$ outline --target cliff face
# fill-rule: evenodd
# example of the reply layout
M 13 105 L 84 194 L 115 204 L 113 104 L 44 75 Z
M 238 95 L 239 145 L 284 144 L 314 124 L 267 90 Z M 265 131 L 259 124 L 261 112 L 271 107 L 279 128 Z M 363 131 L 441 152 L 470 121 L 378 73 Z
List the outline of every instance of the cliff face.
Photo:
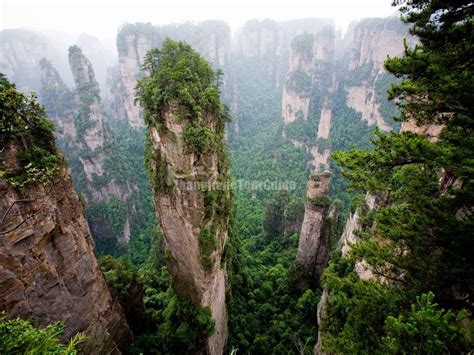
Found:
M 88 180 L 92 180 L 92 175 L 102 176 L 103 172 L 104 156 L 104 149 L 110 141 L 110 133 L 105 126 L 105 118 L 99 94 L 99 88 L 97 84 L 92 66 L 79 47 L 73 45 L 69 50 L 69 61 L 76 88 L 76 95 L 75 99 L 78 109 L 78 117 L 76 120 L 78 131 L 78 138 L 83 147 L 91 152 L 87 158 L 83 157 L 78 157 L 81 161 Z
M 235 48 L 236 54 L 246 57 L 254 57 L 260 59 L 262 59 L 268 55 L 275 55 L 280 48 L 281 43 L 281 35 L 279 31 L 277 22 L 270 20 L 266 20 L 261 22 L 254 20 L 246 23 L 244 27 L 240 29 L 237 35 L 237 39 Z
M 56 126 L 56 130 L 55 134 L 60 146 L 68 144 L 71 145 L 75 139 L 77 133 L 74 121 L 74 117 L 75 105 L 73 104 L 74 94 L 68 87 L 50 61 L 43 57 L 40 62 L 40 69 L 39 71 L 41 78 L 40 101 L 46 106 L 49 117 L 54 120 Z
M 58 128 L 56 135 L 59 146 L 63 149 L 70 162 L 70 166 L 76 187 L 85 200 L 88 213 L 89 224 L 97 241 L 101 238 L 116 239 L 122 243 L 127 243 L 130 236 L 129 219 L 127 215 L 120 228 L 112 228 L 109 222 L 95 212 L 115 198 L 123 204 L 127 201 L 131 190 L 128 182 L 117 182 L 110 170 L 116 168 L 106 162 L 111 160 L 116 147 L 104 110 L 99 93 L 99 89 L 92 66 L 79 47 L 71 46 L 69 53 L 69 61 L 75 84 L 75 90 L 69 90 L 58 73 L 49 61 L 44 58 L 41 62 L 42 88 L 40 92 L 41 99 L 47 110 L 49 116 L 53 118 L 57 124 Z
M 124 35 L 123 38 L 123 43 L 119 51 L 119 65 L 121 85 L 121 95 L 120 99 L 125 110 L 126 114 L 126 118 L 131 126 L 135 128 L 145 127 L 141 112 L 139 107 L 134 104 L 136 82 L 139 77 L 144 58 L 147 51 L 152 48 L 154 44 L 153 37 L 151 37 L 145 33 L 136 32 Z
M 328 196 L 330 179 L 330 174 L 326 172 L 321 174 L 313 174 L 308 181 L 307 198 L 303 223 L 301 229 L 298 250 L 296 260 L 310 272 L 311 278 L 318 282 L 327 265 L 329 259 L 330 243 L 330 238 L 333 224 L 337 217 L 338 211 L 333 205 L 331 208 L 331 202 Z
M 223 350 L 227 335 L 227 314 L 225 301 L 226 277 L 225 267 L 221 263 L 221 258 L 227 238 L 227 219 L 221 217 L 213 211 L 209 212 L 209 197 L 198 191 L 182 189 L 168 193 L 163 191 L 155 193 L 155 204 L 167 247 L 171 254 L 168 264 L 172 275 L 174 288 L 178 295 L 189 298 L 198 306 L 211 308 L 212 316 L 215 322 L 216 332 L 209 340 L 208 348 L 211 354 L 220 354 Z M 181 186 L 186 179 L 212 185 L 219 182 L 218 159 L 216 155 L 210 154 L 198 159 L 195 154 L 186 152 L 182 137 L 185 127 L 178 123 L 176 108 L 170 107 L 164 115 L 166 128 L 177 138 L 174 142 L 165 135 L 159 133 L 156 128 L 151 128 L 150 135 L 154 151 L 160 156 L 161 162 L 166 162 L 167 184 L 174 186 Z M 208 114 L 204 117 L 204 122 L 215 130 L 214 117 Z M 212 241 L 205 241 L 204 238 L 212 238 Z M 184 173 L 176 173 L 172 171 L 181 171 Z M 230 196 L 223 196 L 225 200 Z
M 403 52 L 403 42 L 400 37 L 406 36 L 408 28 L 400 21 L 398 17 L 378 19 L 378 18 L 364 20 L 357 24 L 348 35 L 347 41 L 349 42 L 349 60 L 348 69 L 353 70 L 368 64 L 372 64 L 375 70 L 380 71 L 384 70 L 383 66 L 388 54 L 389 55 L 399 54 Z
M 312 156 L 310 163 L 316 172 L 327 169 L 330 150 L 327 146 L 318 147 L 318 142 L 328 139 L 331 127 L 332 109 L 332 96 L 337 86 L 334 68 L 335 34 L 332 28 L 328 27 L 314 35 L 303 34 L 295 37 L 292 43 L 286 83 L 283 91 L 282 104 L 282 116 L 285 126 L 290 126 L 283 129 L 283 135 L 288 137 L 295 147 L 304 147 Z M 304 134 L 299 133 L 300 129 L 296 130 L 298 134 L 291 133 L 295 131 L 291 125 L 305 126 Z M 316 132 L 314 136 L 310 136 L 308 132 Z
M 264 21 L 253 20 L 247 21 L 244 26 L 237 31 L 232 41 L 232 55 L 231 60 L 232 64 L 240 62 L 252 62 L 252 65 L 261 65 L 264 70 L 276 87 L 280 89 L 283 87 L 287 73 L 291 49 L 291 43 L 296 36 L 307 33 L 314 34 L 319 32 L 326 26 L 333 26 L 333 22 L 329 19 L 315 18 L 309 18 L 309 19 L 278 22 L 271 20 L 262 20 Z
M 190 44 L 216 67 L 223 67 L 228 64 L 230 51 L 230 28 L 222 21 L 205 21 L 197 25 L 189 24 L 162 26 L 155 26 L 140 23 L 127 25 L 122 27 L 117 37 L 117 46 L 119 57 L 119 73 L 111 74 L 109 81 L 115 83 L 114 95 L 108 98 L 118 107 L 124 107 L 124 111 L 117 110 L 112 111 L 114 117 L 118 119 L 126 119 L 132 127 L 138 129 L 144 127 L 143 115 L 139 106 L 135 105 L 135 89 L 136 81 L 142 76 L 141 69 L 147 51 L 153 48 L 158 48 L 167 37 L 177 40 L 183 40 Z
M 287 82 L 284 88 L 282 100 L 282 110 L 283 122 L 286 124 L 291 123 L 298 119 L 307 120 L 308 116 L 312 76 L 314 68 L 313 61 L 313 54 L 314 38 L 310 35 L 303 35 L 294 39 L 292 43 L 292 47 L 287 76 Z
M 90 62 L 83 54 L 81 49 L 77 46 L 72 46 L 69 50 L 69 61 L 75 84 L 79 106 L 87 113 L 87 117 L 83 117 L 90 121 L 88 129 L 84 129 L 81 138 L 88 148 L 93 150 L 106 145 L 107 133 L 105 127 L 105 116 L 103 112 L 99 92 L 99 87 L 95 77 L 94 71 Z
M 8 76 L 12 81 L 16 82 L 20 90 L 27 91 L 38 89 L 40 85 L 40 79 L 37 68 L 41 59 L 47 55 L 49 48 L 47 39 L 39 35 L 29 31 L 19 30 L 5 30 L 0 33 L 0 71 Z
M 113 53 L 111 48 L 97 38 L 87 34 L 83 33 L 77 37 L 76 45 L 80 47 L 84 54 L 93 65 L 96 79 L 99 85 L 101 92 L 105 92 L 106 88 L 106 83 L 108 68 L 111 64 L 116 62 L 117 58 Z
M 152 81 L 147 77 L 140 82 L 140 100 L 147 114 L 150 149 L 148 165 L 151 171 L 155 205 L 168 252 L 167 263 L 173 282 L 173 287 L 178 296 L 191 300 L 197 307 L 209 307 L 215 326 L 215 333 L 206 340 L 206 351 L 211 354 L 222 354 L 227 338 L 226 282 L 226 267 L 224 251 L 228 236 L 227 229 L 230 217 L 231 197 L 229 187 L 229 175 L 225 149 L 224 124 L 225 118 L 211 66 L 187 45 L 167 40 L 160 51 L 160 55 L 163 59 L 151 66 Z M 168 77 L 176 62 L 186 65 L 186 70 L 193 74 L 193 80 Z M 168 91 L 165 96 L 174 98 L 165 103 L 155 102 L 151 103 L 149 97 L 155 92 L 152 83 Z M 193 101 L 199 108 L 190 108 L 183 97 L 170 89 L 173 85 L 191 93 Z M 175 83 L 171 86 L 164 86 L 160 80 Z
M 381 129 L 387 131 L 392 129 L 392 124 L 388 117 L 381 112 L 381 105 L 386 99 L 385 86 L 380 88 L 386 76 L 383 64 L 388 55 L 393 56 L 403 54 L 403 38 L 408 36 L 408 30 L 397 17 L 381 19 L 367 19 L 360 22 L 347 33 L 345 41 L 348 46 L 347 50 L 348 62 L 348 80 L 346 81 L 347 105 L 362 114 L 362 118 L 367 121 L 370 125 L 375 124 Z M 393 103 L 384 103 L 384 105 L 394 106 Z M 409 37 L 409 43 L 414 41 Z
M 84 346 L 85 353 L 98 354 L 107 353 L 115 349 L 117 345 L 128 343 L 130 336 L 123 312 L 117 300 L 111 294 L 98 266 L 90 233 L 79 202 L 66 171 L 63 169 L 57 183 L 51 188 L 39 186 L 27 194 L 21 194 L 2 183 L 0 190 L 2 215 L 15 201 L 34 198 L 34 202 L 18 204 L 18 208 L 11 212 L 1 224 L 2 236 L 0 243 L 0 277 L 1 311 L 5 311 L 8 317 L 37 318 L 40 326 L 59 320 L 64 322 L 66 328 L 64 335 L 67 339 L 79 331 L 85 332 L 88 337 Z M 3 232 L 14 229 L 10 234 Z M 13 229 L 25 220 L 20 227 Z
M 121 307 L 110 291 L 98 265 L 90 233 L 80 204 L 62 160 L 55 151 L 53 137 L 44 132 L 34 133 L 38 126 L 30 120 L 31 128 L 21 137 L 23 144 L 16 138 L 2 134 L 2 156 L 0 186 L 0 311 L 5 311 L 8 317 L 36 318 L 41 326 L 56 321 L 62 321 L 65 325 L 64 337 L 68 338 L 80 331 L 86 332 L 87 337 L 84 346 L 85 353 L 100 354 L 117 351 L 117 347 L 127 343 L 131 338 Z M 38 145 L 54 151 L 45 161 L 39 156 L 25 166 L 25 155 Z M 56 155 L 58 162 L 54 169 L 42 167 Z M 18 111 L 22 120 L 26 111 Z M 5 116 L 5 125 L 10 117 Z M 35 175 L 38 170 L 41 175 Z

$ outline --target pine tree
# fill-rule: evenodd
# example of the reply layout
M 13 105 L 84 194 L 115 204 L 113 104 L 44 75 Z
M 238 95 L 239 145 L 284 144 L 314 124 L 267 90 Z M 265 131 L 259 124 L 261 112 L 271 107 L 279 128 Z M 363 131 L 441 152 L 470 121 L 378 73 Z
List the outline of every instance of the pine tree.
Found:
M 344 346 L 358 350 L 386 351 L 392 349 L 383 339 L 389 339 L 392 344 L 398 344 L 397 333 L 393 331 L 394 319 L 401 321 L 419 295 L 433 292 L 440 307 L 458 312 L 463 309 L 471 310 L 474 287 L 474 234 L 473 207 L 474 157 L 474 60 L 473 3 L 469 1 L 396 0 L 393 5 L 400 5 L 403 21 L 412 24 L 411 34 L 417 36 L 420 42 L 413 48 L 405 47 L 404 55 L 399 58 L 388 58 L 385 64 L 386 69 L 402 80 L 389 89 L 389 98 L 395 100 L 400 108 L 400 122 L 411 121 L 427 129 L 436 125 L 443 128 L 438 137 L 430 137 L 412 132 L 390 133 L 376 132 L 373 151 L 353 150 L 334 154 L 352 188 L 381 198 L 382 202 L 376 211 L 362 213 L 361 241 L 354 246 L 349 258 L 352 262 L 364 260 L 370 264 L 375 275 L 389 281 L 385 291 L 391 290 L 390 302 L 384 307 L 367 307 L 378 311 L 378 318 L 364 314 L 346 314 L 349 310 L 342 305 L 342 300 L 354 302 L 370 302 L 370 297 L 354 299 L 358 295 L 371 295 L 377 287 L 372 283 L 352 279 L 354 274 L 351 268 L 342 270 L 333 262 L 326 275 L 332 308 L 327 317 L 337 318 L 337 326 L 330 326 L 326 318 L 325 341 L 329 349 L 337 352 Z M 438 346 L 439 351 L 462 351 L 469 340 L 458 337 L 444 337 L 444 343 Z M 372 340 L 363 339 L 365 330 L 374 330 Z M 433 344 L 427 344 L 417 352 L 433 351 Z M 442 327 L 428 327 L 435 337 Z M 404 337 L 404 349 L 408 346 L 406 342 L 417 337 Z M 421 324 L 415 324 L 415 334 Z M 381 301 L 374 297 L 374 302 Z

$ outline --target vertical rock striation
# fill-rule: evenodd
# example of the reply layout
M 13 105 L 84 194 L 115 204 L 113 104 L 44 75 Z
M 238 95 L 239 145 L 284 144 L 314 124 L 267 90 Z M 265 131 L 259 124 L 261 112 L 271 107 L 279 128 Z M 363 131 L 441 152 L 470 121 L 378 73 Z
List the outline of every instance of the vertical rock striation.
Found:
M 282 133 L 297 147 L 304 147 L 310 153 L 313 158 L 310 163 L 315 171 L 328 169 L 328 160 L 330 152 L 328 147 L 319 143 L 328 139 L 331 125 L 332 111 L 332 95 L 335 90 L 336 82 L 334 68 L 335 34 L 333 28 L 327 27 L 315 35 L 305 34 L 296 36 L 292 42 L 286 83 L 284 87 L 282 101 L 282 116 L 285 127 Z
M 76 108 L 74 102 L 74 92 L 70 90 L 50 61 L 44 58 L 39 62 L 40 68 L 39 72 L 41 77 L 40 102 L 45 105 L 49 117 L 54 120 L 56 127 L 55 135 L 59 145 L 62 148 L 67 146 L 72 148 L 77 134 L 74 118 Z
M 215 85 L 215 77 L 210 65 L 187 45 L 167 40 L 160 51 L 149 52 L 150 59 L 160 57 L 160 61 L 149 63 L 150 76 L 142 80 L 139 85 L 141 103 L 144 109 L 149 130 L 150 152 L 148 162 L 155 194 L 154 198 L 168 253 L 167 263 L 173 279 L 173 287 L 178 296 L 190 299 L 197 307 L 209 307 L 215 324 L 215 333 L 206 340 L 206 351 L 211 354 L 222 354 L 227 339 L 226 272 L 224 250 L 227 240 L 227 228 L 230 216 L 230 192 L 227 185 L 229 181 L 227 161 L 225 150 L 224 125 L 227 115 L 226 111 L 220 102 L 218 89 Z M 186 66 L 186 70 L 194 75 L 184 78 L 179 76 L 170 78 L 171 72 L 177 64 Z M 193 97 L 190 102 L 178 92 L 188 92 Z M 164 86 L 161 80 L 173 84 Z M 162 96 L 155 96 L 155 92 L 160 92 Z
M 23 123 L 1 136 L 2 150 L 0 192 L 0 311 L 4 311 L 8 317 L 36 318 L 41 326 L 56 321 L 62 321 L 65 325 L 65 339 L 79 332 L 86 332 L 87 338 L 83 346 L 85 353 L 98 354 L 117 352 L 117 347 L 126 344 L 131 338 L 121 307 L 110 291 L 97 263 L 90 233 L 78 198 L 74 190 L 62 159 L 54 146 L 54 139 L 37 106 L 28 102 L 29 110 L 19 106 L 13 115 L 4 112 L 3 124 L 12 127 L 20 121 L 28 122 L 28 127 Z M 4 78 L 0 77 L 4 100 L 10 100 L 16 95 Z
M 312 174 L 308 182 L 307 197 L 303 223 L 301 229 L 297 255 L 296 259 L 299 264 L 305 267 L 310 274 L 310 278 L 318 282 L 327 265 L 329 259 L 330 243 L 330 238 L 334 222 L 337 218 L 338 212 L 336 207 L 331 205 L 331 201 L 328 195 L 329 191 L 330 175 L 327 171 L 320 174 Z
M 395 104 L 386 102 L 387 76 L 383 64 L 388 55 L 400 55 L 403 51 L 403 38 L 408 36 L 408 28 L 396 17 L 380 18 L 366 19 L 358 23 L 347 33 L 345 41 L 348 46 L 347 51 L 348 58 L 346 86 L 347 96 L 347 105 L 362 114 L 362 118 L 370 125 L 375 124 L 382 130 L 388 131 L 393 128 L 392 116 L 396 115 Z M 413 42 L 412 38 L 408 39 Z
M 98 86 L 91 63 L 83 54 L 80 48 L 76 46 L 71 46 L 69 52 L 69 61 L 75 84 L 75 90 L 69 90 L 62 80 L 59 74 L 47 59 L 42 59 L 40 63 L 42 87 L 40 94 L 41 101 L 45 106 L 49 116 L 54 119 L 59 129 L 56 133 L 57 142 L 68 158 L 72 176 L 77 190 L 85 200 L 89 224 L 96 240 L 98 249 L 102 249 L 103 244 L 110 244 L 112 239 L 122 243 L 128 242 L 130 231 L 129 214 L 120 217 L 124 220 L 112 226 L 112 222 L 97 211 L 103 211 L 105 206 L 113 199 L 124 206 L 127 202 L 133 185 L 127 181 L 116 181 L 119 162 L 110 163 L 117 148 L 103 108 Z
M 116 108 L 125 108 L 122 110 L 112 111 L 115 118 L 127 120 L 131 127 L 139 129 L 144 127 L 143 115 L 139 106 L 135 105 L 135 88 L 136 82 L 142 75 L 141 70 L 147 50 L 159 47 L 167 37 L 177 40 L 183 40 L 190 44 L 216 67 L 222 68 L 228 65 L 230 53 L 230 27 L 222 21 L 205 21 L 196 25 L 191 23 L 178 25 L 156 26 L 140 23 L 124 25 L 120 30 L 117 36 L 117 47 L 119 58 L 119 72 L 108 77 L 110 82 L 115 84 L 114 96 L 109 98 Z

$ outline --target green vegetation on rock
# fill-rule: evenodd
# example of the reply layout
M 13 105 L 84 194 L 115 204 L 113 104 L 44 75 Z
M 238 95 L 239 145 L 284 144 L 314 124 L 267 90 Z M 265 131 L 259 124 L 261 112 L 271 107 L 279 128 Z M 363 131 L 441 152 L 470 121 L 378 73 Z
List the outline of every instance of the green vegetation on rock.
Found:
M 47 354 L 70 355 L 74 355 L 78 353 L 78 345 L 85 340 L 85 334 L 78 333 L 73 337 L 66 344 L 62 344 L 60 340 L 64 331 L 64 326 L 59 322 L 51 324 L 45 327 L 36 327 L 33 321 L 29 320 L 24 320 L 19 318 L 7 320 L 2 317 L 0 320 L 0 353 L 5 354 Z
M 0 177 L 6 179 L 9 184 L 19 189 L 38 184 L 48 184 L 52 182 L 57 171 L 60 158 L 56 149 L 53 135 L 54 125 L 50 120 L 46 119 L 44 108 L 36 102 L 35 96 L 29 97 L 17 91 L 15 85 L 10 83 L 3 74 L 0 74 L 0 114 L 2 118 L 0 122 L 0 144 L 2 151 L 10 145 L 14 143 L 16 157 L 18 161 L 18 166 L 12 167 L 1 166 Z
M 472 307 L 474 264 L 470 252 L 473 248 L 473 171 L 472 157 L 474 144 L 472 130 L 474 93 L 472 79 L 474 72 L 471 57 L 474 42 L 473 33 L 472 4 L 448 4 L 436 1 L 421 0 L 416 2 L 400 1 L 405 20 L 413 25 L 411 33 L 419 37 L 420 43 L 412 49 L 406 49 L 402 58 L 389 58 L 385 64 L 386 69 L 402 80 L 389 88 L 390 98 L 399 100 L 401 114 L 398 119 L 403 122 L 413 120 L 420 125 L 443 124 L 443 129 L 437 140 L 410 132 L 398 133 L 376 133 L 373 149 L 368 151 L 356 149 L 334 154 L 352 188 L 380 197 L 380 205 L 373 212 L 359 207 L 360 221 L 359 242 L 353 245 L 350 253 L 342 258 L 334 257 L 324 277 L 329 296 L 321 332 L 324 351 L 328 352 L 371 353 L 461 353 L 471 351 L 473 344 L 472 321 L 463 317 Z M 365 261 L 376 279 L 363 280 L 354 271 L 355 262 Z

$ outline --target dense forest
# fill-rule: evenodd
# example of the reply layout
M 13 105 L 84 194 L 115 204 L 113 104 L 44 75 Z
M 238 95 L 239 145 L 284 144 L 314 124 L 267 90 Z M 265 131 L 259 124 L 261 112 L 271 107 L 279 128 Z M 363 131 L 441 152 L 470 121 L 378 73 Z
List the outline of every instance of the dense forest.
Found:
M 1 354 L 48 353 L 62 354 L 120 352 L 127 354 L 408 354 L 471 353 L 474 347 L 473 303 L 474 275 L 473 166 L 474 66 L 473 3 L 468 1 L 394 0 L 401 18 L 366 19 L 355 25 L 344 40 L 328 20 L 281 23 L 272 20 L 248 21 L 231 47 L 229 27 L 222 21 L 178 25 L 124 24 L 117 33 L 118 66 L 110 68 L 104 93 L 89 59 L 77 45 L 69 46 L 68 58 L 75 85 L 71 89 L 51 62 L 43 58 L 39 65 L 40 75 L 0 76 L 1 123 L 0 193 L 4 202 L 0 211 L 0 249 L 7 263 L 31 264 L 18 248 L 30 248 L 40 263 L 32 281 L 13 276 L 13 270 L 0 273 L 0 342 Z M 108 289 L 101 292 L 118 304 L 102 313 L 126 323 L 126 330 L 90 328 L 85 320 L 49 317 L 46 311 L 25 310 L 7 290 L 17 287 L 16 277 L 24 283 L 41 284 L 41 290 L 65 284 L 63 272 L 83 286 L 104 278 Z M 77 212 L 88 225 L 77 222 L 92 247 L 67 246 L 56 254 L 57 236 L 75 238 L 61 216 L 21 207 L 44 199 L 44 211 L 59 180 L 69 179 L 70 174 L 78 203 L 69 201 L 62 213 L 68 216 Z M 92 256 L 91 266 L 80 258 L 73 271 L 54 265 L 68 256 L 70 251 Z M 21 93 L 13 82 L 20 77 L 22 88 L 30 82 L 38 87 L 38 97 Z M 317 245 L 316 260 L 307 264 L 301 256 Z M 81 275 L 93 272 L 98 259 L 97 276 L 82 282 Z M 45 298 L 35 291 L 21 291 L 22 297 Z M 34 234 L 42 235 L 34 245 L 22 244 Z M 53 268 L 56 279 L 41 280 Z

